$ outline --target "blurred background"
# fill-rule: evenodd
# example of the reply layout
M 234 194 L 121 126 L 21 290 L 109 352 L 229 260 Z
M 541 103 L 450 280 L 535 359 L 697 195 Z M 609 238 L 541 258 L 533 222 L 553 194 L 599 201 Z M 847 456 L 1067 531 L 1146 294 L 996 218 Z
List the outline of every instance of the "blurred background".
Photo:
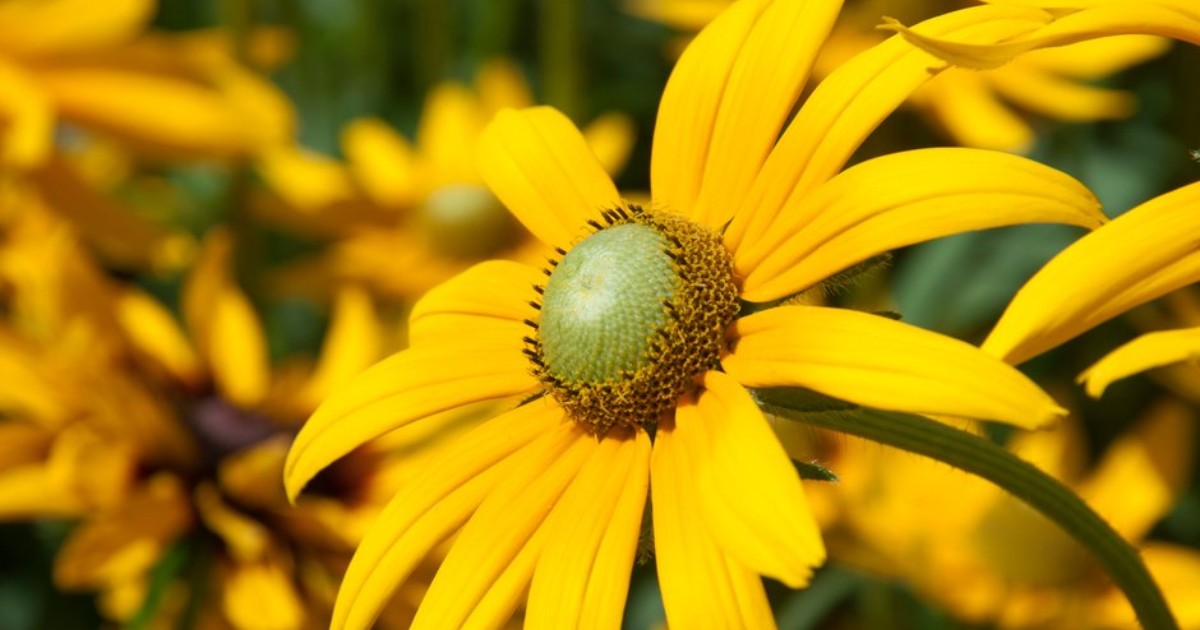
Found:
M 335 465 L 294 508 L 283 501 L 280 468 L 290 437 L 329 389 L 403 345 L 405 312 L 426 289 L 482 259 L 541 255 L 475 175 L 470 143 L 498 108 L 548 103 L 571 116 L 628 197 L 645 198 L 656 105 L 675 58 L 690 37 L 729 2 L 720 0 L 78 0 L 0 0 L 0 559 L 0 630 L 119 628 L 324 628 L 341 571 L 373 515 L 421 464 L 419 445 L 445 435 L 392 435 Z M 777 429 L 799 456 L 834 471 L 839 482 L 807 481 L 833 554 L 807 591 L 768 585 L 780 628 L 1134 628 L 1129 612 L 1099 570 L 1054 526 L 987 486 L 947 467 L 779 421 Z M 1096 191 L 1110 217 L 1200 177 L 1200 49 L 1148 38 L 1125 38 L 1033 54 L 993 73 L 946 71 L 880 127 L 855 159 L 919 147 L 965 145 L 1021 153 L 1072 174 Z M 1190 286 L 1098 328 L 1022 367 L 1073 413 L 1063 429 L 1030 435 L 988 434 L 1075 488 L 1144 552 L 1185 627 L 1200 628 L 1200 486 L 1195 468 L 1200 375 L 1193 363 L 1164 368 L 1114 384 L 1100 400 L 1088 398 L 1073 378 L 1103 355 L 1142 332 L 1200 325 L 1200 293 Z M 905 321 L 978 343 L 1026 278 L 1082 231 L 1041 225 L 969 233 L 905 250 L 832 299 L 861 308 L 897 311 Z M 882 37 L 873 27 L 885 14 L 909 23 L 969 4 L 947 0 L 850 0 L 813 80 Z M 651 561 L 636 568 L 625 621 L 628 628 L 662 628 L 663 611 Z M 379 626 L 404 627 L 422 591 L 417 582 L 403 588 Z M 439 433 L 454 434 L 462 418 L 446 418 Z

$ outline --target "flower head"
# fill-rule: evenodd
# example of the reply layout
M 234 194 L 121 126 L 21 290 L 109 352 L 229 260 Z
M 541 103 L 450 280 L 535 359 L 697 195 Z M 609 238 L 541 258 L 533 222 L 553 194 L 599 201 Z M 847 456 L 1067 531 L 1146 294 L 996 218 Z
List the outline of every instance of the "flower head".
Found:
M 444 411 L 493 400 L 507 401 L 510 410 L 480 424 L 468 436 L 442 444 L 431 468 L 396 496 L 358 550 L 341 588 L 333 626 L 367 628 L 386 598 L 434 547 L 458 532 L 416 615 L 414 627 L 496 626 L 510 617 L 528 588 L 525 622 L 536 627 L 618 626 L 647 502 L 668 622 L 675 627 L 735 626 L 768 627 L 773 623 L 760 575 L 801 587 L 825 555 L 798 476 L 754 398 L 755 387 L 800 386 L 869 407 L 1041 426 L 1063 411 L 1019 372 L 963 343 L 883 317 L 836 308 L 788 305 L 786 301 L 837 272 L 889 249 L 963 230 L 1031 221 L 1057 221 L 1092 227 L 1102 222 L 1094 197 L 1070 177 L 1018 157 L 969 149 L 935 149 L 890 155 L 841 170 L 866 135 L 928 76 L 929 57 L 895 38 L 861 53 L 823 81 L 787 122 L 841 3 L 829 0 L 756 0 L 737 3 L 696 37 L 672 74 L 660 105 L 651 163 L 652 202 L 644 208 L 625 201 L 568 118 L 549 107 L 500 111 L 478 142 L 478 170 L 488 185 L 534 236 L 557 253 L 543 270 L 516 262 L 486 261 L 434 289 L 415 306 L 410 321 L 411 347 L 380 363 L 328 398 L 299 433 L 285 466 L 285 486 L 294 498 L 314 474 L 364 441 Z M 1026 24 L 1021 10 L 985 7 L 920 27 L 993 41 Z M 1013 19 L 1007 29 L 994 26 L 997 12 Z

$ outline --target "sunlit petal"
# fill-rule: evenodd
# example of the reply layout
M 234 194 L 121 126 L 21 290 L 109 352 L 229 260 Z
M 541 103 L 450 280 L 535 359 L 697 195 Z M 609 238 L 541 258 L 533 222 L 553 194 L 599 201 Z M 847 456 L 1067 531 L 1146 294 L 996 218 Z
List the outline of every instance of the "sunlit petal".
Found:
M 512 330 L 512 324 L 537 319 L 537 312 L 530 304 L 531 299 L 537 296 L 533 287 L 544 284 L 546 277 L 540 270 L 521 263 L 495 260 L 481 263 L 432 289 L 414 306 L 410 318 L 410 342 L 414 345 L 423 345 L 452 337 L 466 328 L 477 330 L 489 329 L 506 332 Z M 521 334 L 531 334 L 533 329 L 527 328 Z

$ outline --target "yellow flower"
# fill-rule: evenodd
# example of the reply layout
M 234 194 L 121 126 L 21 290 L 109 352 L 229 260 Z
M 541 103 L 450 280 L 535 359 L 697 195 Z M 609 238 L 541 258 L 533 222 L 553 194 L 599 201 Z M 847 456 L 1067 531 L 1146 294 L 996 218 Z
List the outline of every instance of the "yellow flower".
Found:
M 930 460 L 852 439 L 832 462 L 842 482 L 830 492 L 843 510 L 840 528 L 830 536 L 832 557 L 908 583 L 922 596 L 972 623 L 994 623 L 1004 628 L 1110 629 L 1139 627 L 1123 595 L 1106 580 L 1088 554 L 1054 524 L 994 486 Z M 1112 442 L 1094 465 L 1086 466 L 1085 440 L 1077 420 L 1051 430 L 1018 435 L 1009 446 L 1014 453 L 1067 484 L 1139 550 L 1163 590 L 1182 627 L 1195 627 L 1200 621 L 1194 595 L 1200 584 L 1200 551 L 1146 539 L 1152 527 L 1171 509 L 1187 484 L 1193 464 L 1194 413 L 1176 403 L 1162 403 L 1151 408 L 1131 432 Z
M 211 37 L 202 39 L 142 33 L 155 8 L 154 0 L 119 0 L 101 5 L 85 0 L 50 0 L 43 2 L 8 0 L 0 8 L 0 111 L 7 128 L 0 142 L 0 164 L 25 169 L 42 164 L 54 150 L 55 127 L 60 120 L 120 139 L 125 145 L 147 155 L 170 157 L 241 157 L 290 136 L 292 122 L 291 106 L 276 88 L 234 62 L 231 54 L 221 54 Z
M 1128 92 L 1089 85 L 1086 81 L 1102 78 L 1160 55 L 1170 43 L 1165 39 L 1135 35 L 1088 42 L 1026 55 L 985 73 L 950 68 L 912 94 L 908 103 L 961 146 L 1021 152 L 1030 148 L 1035 140 L 1034 126 L 1021 114 L 1022 110 L 1053 120 L 1074 122 L 1126 118 L 1134 111 L 1135 101 Z M 858 3 L 844 14 L 813 72 L 821 78 L 854 54 L 879 42 L 882 37 L 873 29 L 882 16 L 898 16 L 910 20 L 963 6 L 963 2 L 940 0 L 911 0 L 904 2 L 874 0 Z M 696 30 L 731 1 L 727 0 L 634 0 L 631 4 L 635 13 L 687 30 Z
M 800 386 L 869 406 L 909 412 L 996 420 L 1033 428 L 1054 420 L 1063 410 L 1021 374 L 964 343 L 882 317 L 836 308 L 779 305 L 781 301 L 885 250 L 959 231 L 1029 221 L 1056 221 L 1096 227 L 1102 219 L 1093 196 L 1066 175 L 1018 157 L 973 149 L 935 149 L 890 155 L 841 170 L 870 131 L 928 77 L 929 57 L 896 38 L 867 50 L 825 79 L 791 117 L 813 62 L 841 6 L 830 0 L 737 2 L 694 40 L 671 75 L 660 105 L 651 163 L 652 201 L 647 209 L 626 203 L 571 121 L 550 108 L 501 111 L 478 143 L 478 167 L 485 181 L 526 227 L 559 256 L 544 270 L 511 261 L 484 262 L 433 290 L 415 306 L 410 322 L 411 345 L 334 392 L 302 428 L 287 458 L 284 483 L 293 499 L 316 473 L 358 445 L 400 427 L 419 426 L 432 414 L 497 399 L 511 407 L 445 448 L 424 474 L 395 496 L 357 551 L 339 592 L 334 628 L 367 628 L 388 596 L 433 548 L 456 536 L 416 615 L 414 627 L 497 626 L 510 616 L 527 594 L 526 623 L 531 627 L 618 626 L 647 502 L 668 623 L 673 627 L 772 626 L 762 574 L 799 588 L 824 557 L 822 541 L 794 469 L 751 394 L 753 387 Z M 1027 26 L 1021 10 L 984 8 L 923 24 L 922 29 L 994 41 Z M 993 26 L 1001 13 L 1014 21 L 1007 27 Z
M 55 558 L 54 580 L 59 589 L 99 591 L 101 612 L 116 621 L 128 621 L 147 603 L 153 569 L 178 556 L 211 556 L 208 574 L 171 576 L 155 619 L 168 628 L 186 606 L 171 604 L 204 594 L 203 615 L 238 630 L 299 628 L 328 616 L 336 581 L 368 522 L 419 460 L 394 451 L 403 442 L 363 450 L 321 479 L 322 491 L 291 508 L 278 484 L 293 427 L 343 380 L 377 358 L 379 333 L 369 298 L 361 290 L 341 292 L 319 361 L 270 368 L 261 326 L 250 302 L 230 278 L 230 236 L 220 230 L 209 235 L 183 292 L 184 327 L 163 305 L 142 291 L 103 277 L 61 220 L 31 211 L 9 234 L 0 253 L 0 277 L 5 287 L 5 320 L 0 326 L 0 373 L 14 386 L 1 393 L 0 519 L 67 518 L 80 520 Z M 396 610 L 401 624 L 412 608 L 402 602 Z
M 518 67 L 498 59 L 482 66 L 473 89 L 454 82 L 440 83 L 428 95 L 413 144 L 379 119 L 365 118 L 350 123 L 341 135 L 346 164 L 297 148 L 282 148 L 265 155 L 259 168 L 276 198 L 259 202 L 257 211 L 286 229 L 324 238 L 336 235 L 329 252 L 292 268 L 283 277 L 284 291 L 328 290 L 346 281 L 364 284 L 380 295 L 409 304 L 431 287 L 479 261 L 497 257 L 529 260 L 534 255 L 529 234 L 514 220 L 481 181 L 474 164 L 474 144 L 490 118 L 503 107 L 527 107 L 534 102 Z M 585 134 L 609 172 L 620 170 L 633 144 L 632 122 L 620 114 L 606 114 L 593 121 Z

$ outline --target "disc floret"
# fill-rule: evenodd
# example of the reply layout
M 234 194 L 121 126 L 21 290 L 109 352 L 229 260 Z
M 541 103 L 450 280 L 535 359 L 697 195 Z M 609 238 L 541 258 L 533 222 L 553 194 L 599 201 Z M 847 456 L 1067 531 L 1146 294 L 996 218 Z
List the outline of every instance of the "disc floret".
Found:
M 681 216 L 628 206 L 602 212 L 603 221 L 591 222 L 595 231 L 550 263 L 546 285 L 535 287 L 540 298 L 532 302 L 540 311 L 540 320 L 527 322 L 537 331 L 525 340 L 534 373 L 570 416 L 601 436 L 615 427 L 649 427 L 673 407 L 701 373 L 718 366 L 726 327 L 737 314 L 738 302 L 731 259 L 718 236 Z

